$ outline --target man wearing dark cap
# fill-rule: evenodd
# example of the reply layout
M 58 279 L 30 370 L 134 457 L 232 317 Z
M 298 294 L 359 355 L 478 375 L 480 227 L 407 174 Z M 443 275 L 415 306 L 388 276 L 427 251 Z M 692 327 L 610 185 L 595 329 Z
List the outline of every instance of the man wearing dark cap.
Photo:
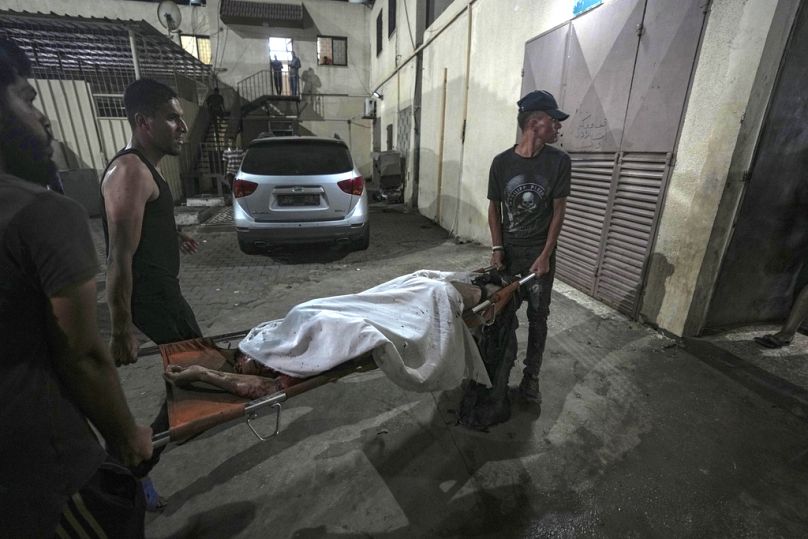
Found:
M 539 374 L 547 333 L 547 321 L 555 268 L 555 249 L 563 221 L 567 197 L 570 192 L 571 159 L 564 151 L 548 145 L 556 142 L 561 124 L 569 115 L 559 110 L 555 99 L 548 91 L 532 91 L 518 102 L 519 111 L 517 119 L 522 135 L 519 143 L 495 157 L 490 168 L 488 192 L 489 205 L 488 220 L 492 241 L 492 264 L 512 275 L 535 273 L 537 277 L 524 286 L 519 295 L 517 309 L 526 298 L 529 329 L 523 376 L 519 389 L 521 397 L 540 405 Z M 516 357 L 503 358 L 509 366 Z M 515 347 L 509 347 L 510 353 L 515 356 Z

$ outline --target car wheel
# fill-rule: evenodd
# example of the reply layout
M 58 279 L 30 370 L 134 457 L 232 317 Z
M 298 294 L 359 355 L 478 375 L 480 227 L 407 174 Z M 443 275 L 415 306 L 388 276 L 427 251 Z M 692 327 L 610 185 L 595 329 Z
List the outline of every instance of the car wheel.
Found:
M 365 226 L 362 236 L 354 242 L 354 250 L 368 250 L 370 243 L 370 225 L 368 221 Z
M 245 254 L 250 255 L 258 254 L 259 252 L 258 248 L 251 242 L 249 242 L 239 239 L 238 242 L 240 250 Z

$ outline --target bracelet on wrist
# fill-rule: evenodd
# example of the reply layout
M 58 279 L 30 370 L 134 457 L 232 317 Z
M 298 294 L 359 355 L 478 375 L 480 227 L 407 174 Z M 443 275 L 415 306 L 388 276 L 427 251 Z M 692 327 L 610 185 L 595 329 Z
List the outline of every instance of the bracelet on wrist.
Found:
M 492 247 L 492 252 L 501 251 L 503 251 L 504 253 L 505 249 L 504 246 L 498 245 Z

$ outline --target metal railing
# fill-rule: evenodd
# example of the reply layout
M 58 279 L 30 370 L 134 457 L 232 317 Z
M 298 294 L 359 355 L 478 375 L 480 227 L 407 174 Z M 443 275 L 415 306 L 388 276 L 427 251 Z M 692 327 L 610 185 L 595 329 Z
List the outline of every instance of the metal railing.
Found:
M 292 82 L 288 71 L 276 72 L 267 69 L 258 72 L 244 79 L 237 84 L 237 89 L 242 98 L 247 102 L 252 102 L 265 96 L 293 96 L 292 89 Z M 299 96 L 300 88 L 298 79 L 298 86 L 297 91 Z

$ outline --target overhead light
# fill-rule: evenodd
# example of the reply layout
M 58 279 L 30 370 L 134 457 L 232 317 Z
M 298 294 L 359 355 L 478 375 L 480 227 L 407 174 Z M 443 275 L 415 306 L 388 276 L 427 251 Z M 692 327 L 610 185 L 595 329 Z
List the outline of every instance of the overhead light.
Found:
M 383 95 L 377 90 L 375 90 L 374 92 L 373 90 L 372 96 L 377 99 L 381 100 L 383 99 Z

